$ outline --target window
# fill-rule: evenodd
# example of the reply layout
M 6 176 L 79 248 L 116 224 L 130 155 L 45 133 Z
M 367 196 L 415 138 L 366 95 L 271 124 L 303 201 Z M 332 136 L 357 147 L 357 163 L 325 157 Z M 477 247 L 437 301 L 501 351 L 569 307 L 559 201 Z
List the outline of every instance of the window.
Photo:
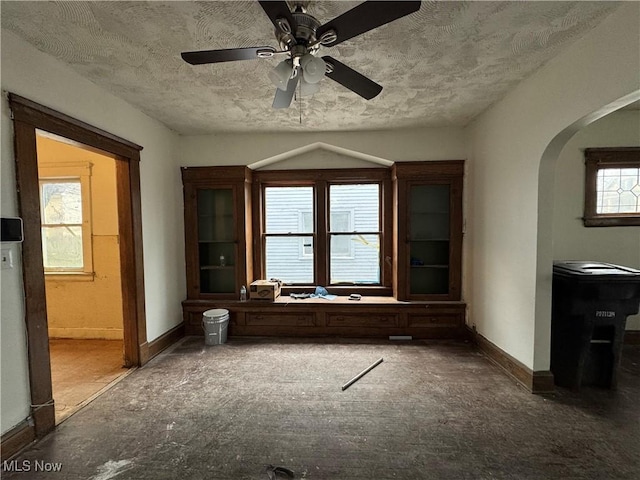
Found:
M 275 187 L 266 187 L 264 191 L 265 219 L 264 243 L 266 279 L 277 278 L 288 284 L 308 284 L 313 283 L 314 275 L 314 256 L 313 252 L 314 236 L 314 225 L 312 220 L 313 204 L 313 187 L 307 186 Z
M 39 169 L 42 244 L 44 269 L 46 273 L 92 273 L 93 268 L 91 250 L 91 232 L 89 196 L 89 179 L 90 165 L 76 167 L 45 167 Z M 82 174 L 74 177 L 69 174 Z M 65 172 L 68 176 L 63 176 Z
M 586 172 L 584 226 L 617 226 L 640 225 L 640 148 L 634 147 L 626 148 L 594 148 L 585 150 Z
M 386 170 L 373 174 L 369 173 L 370 177 L 355 179 L 352 171 L 315 171 L 261 172 L 253 178 L 262 196 L 261 224 L 262 246 L 260 252 L 262 259 L 262 278 L 278 278 L 287 285 L 312 287 L 318 285 L 338 287 L 343 286 L 389 288 L 390 278 L 383 278 L 383 192 L 388 191 L 383 188 Z
M 330 228 L 328 233 L 330 258 L 329 268 L 331 285 L 340 284 L 380 284 L 380 185 L 376 183 L 368 184 L 329 184 L 329 220 Z

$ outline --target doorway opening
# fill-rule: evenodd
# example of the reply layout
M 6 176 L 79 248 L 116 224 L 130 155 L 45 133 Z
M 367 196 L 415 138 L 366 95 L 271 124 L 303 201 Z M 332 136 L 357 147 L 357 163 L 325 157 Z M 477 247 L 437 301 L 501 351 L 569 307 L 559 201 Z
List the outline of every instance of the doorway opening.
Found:
M 36 137 L 44 270 L 52 383 L 57 425 L 111 385 L 128 371 L 124 364 L 124 335 L 120 267 L 116 172 L 116 161 L 114 156 L 38 129 Z
M 140 146 L 90 125 L 10 92 L 9 101 L 13 119 L 18 202 L 24 228 L 24 240 L 22 246 L 22 265 L 25 296 L 25 316 L 31 400 L 31 417 L 35 437 L 42 437 L 56 426 L 55 403 L 53 396 L 45 272 L 45 260 L 43 252 L 43 230 L 37 145 L 39 132 L 45 132 L 81 145 L 87 150 L 107 155 L 115 164 L 115 180 L 117 196 L 117 208 L 118 255 L 114 260 L 120 267 L 120 281 L 117 289 L 121 297 L 122 340 L 123 364 L 127 367 L 141 366 L 149 360 L 149 349 L 146 339 L 140 185 Z M 84 262 L 75 275 L 86 277 L 90 272 Z M 82 224 L 65 226 L 82 228 Z

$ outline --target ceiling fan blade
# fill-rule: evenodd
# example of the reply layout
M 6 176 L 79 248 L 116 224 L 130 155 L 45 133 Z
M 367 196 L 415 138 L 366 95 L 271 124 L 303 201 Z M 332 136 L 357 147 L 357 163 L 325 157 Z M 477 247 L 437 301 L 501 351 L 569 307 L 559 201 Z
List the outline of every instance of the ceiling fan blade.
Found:
M 335 31 L 337 35 L 337 40 L 323 45 L 330 47 L 338 44 L 356 36 L 405 16 L 419 10 L 421 3 L 420 1 L 366 1 L 325 24 L 320 26 L 316 32 L 316 37 L 321 38 L 324 33 L 331 30 Z
M 286 108 L 290 106 L 292 100 L 299 80 L 300 75 L 296 75 L 295 77 L 291 78 L 288 82 L 286 91 L 285 91 L 276 88 L 276 92 L 272 107 L 277 109 Z
M 259 1 L 261 6 L 276 28 L 278 30 L 283 31 L 283 29 L 277 20 L 284 18 L 288 23 L 292 32 L 296 30 L 296 23 L 291 13 L 288 5 L 286 1 Z
M 259 47 L 237 48 L 230 49 L 212 50 L 185 52 L 181 53 L 182 58 L 188 63 L 195 65 L 233 61 L 243 60 L 247 60 L 270 57 L 276 52 L 276 48 L 269 46 L 263 46 Z
M 325 56 L 321 58 L 328 64 L 333 67 L 333 71 L 326 73 L 326 76 L 347 88 L 355 93 L 368 100 L 372 99 L 382 91 L 383 87 L 375 82 L 349 67 L 329 56 Z

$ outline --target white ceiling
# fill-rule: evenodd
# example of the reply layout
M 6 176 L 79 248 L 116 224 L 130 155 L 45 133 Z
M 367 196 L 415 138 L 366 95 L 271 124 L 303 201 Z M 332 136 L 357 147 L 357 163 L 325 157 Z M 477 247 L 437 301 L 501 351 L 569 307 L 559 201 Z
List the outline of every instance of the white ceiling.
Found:
M 2 1 L 2 28 L 10 30 L 43 51 L 68 64 L 75 71 L 182 134 L 200 134 L 218 131 L 332 131 L 464 125 L 563 49 L 595 27 L 621 4 L 617 2 L 527 2 L 455 2 L 423 1 L 420 11 L 331 48 L 322 48 L 320 54 L 332 56 L 385 87 L 379 96 L 368 102 L 328 78 L 322 79 L 321 90 L 312 97 L 305 97 L 284 111 L 270 108 L 275 91 L 266 74 L 281 60 L 277 58 L 195 66 L 183 62 L 179 52 L 186 51 L 270 45 L 277 47 L 271 23 L 257 1 L 205 2 L 179 1 L 168 2 L 76 1 L 66 2 Z M 309 12 L 323 24 L 361 2 L 305 1 Z

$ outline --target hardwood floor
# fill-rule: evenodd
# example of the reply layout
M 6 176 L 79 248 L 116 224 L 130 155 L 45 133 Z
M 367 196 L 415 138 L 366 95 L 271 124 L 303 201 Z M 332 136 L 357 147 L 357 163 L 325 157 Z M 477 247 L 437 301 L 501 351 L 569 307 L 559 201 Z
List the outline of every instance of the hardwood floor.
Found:
M 231 337 L 224 345 L 206 346 L 202 337 L 187 337 L 123 379 L 36 443 L 0 468 L 2 480 L 176 480 L 267 480 L 267 465 L 283 466 L 294 471 L 296 479 L 321 480 L 637 480 L 640 471 L 638 409 L 640 394 L 640 348 L 625 344 L 617 391 L 584 386 L 579 392 L 558 387 L 553 394 L 532 395 L 504 373 L 467 342 L 395 341 L 370 339 Z M 340 386 L 381 357 L 384 361 L 343 392 Z M 28 471 L 17 471 L 22 466 L 33 467 Z
M 50 347 L 53 393 L 55 403 L 56 425 L 75 412 L 102 391 L 113 382 L 130 371 L 123 367 L 123 341 L 119 340 L 67 339 L 50 339 Z

